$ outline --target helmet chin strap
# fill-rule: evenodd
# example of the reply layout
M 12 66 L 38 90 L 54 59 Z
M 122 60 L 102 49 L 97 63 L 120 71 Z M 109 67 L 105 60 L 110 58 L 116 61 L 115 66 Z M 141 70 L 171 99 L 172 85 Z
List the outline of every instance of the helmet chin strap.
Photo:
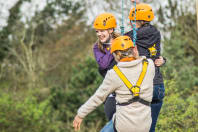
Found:
M 107 45 L 111 45 L 110 41 L 112 37 L 112 34 L 110 34 L 109 37 L 103 44 Z

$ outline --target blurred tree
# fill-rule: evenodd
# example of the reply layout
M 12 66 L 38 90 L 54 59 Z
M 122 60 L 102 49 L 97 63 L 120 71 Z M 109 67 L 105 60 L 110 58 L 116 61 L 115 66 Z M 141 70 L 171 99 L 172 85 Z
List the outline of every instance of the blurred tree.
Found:
M 26 27 L 30 29 L 27 31 L 26 40 L 26 41 L 30 41 L 30 36 L 27 34 L 31 34 L 33 28 L 34 31 L 35 29 L 35 42 L 40 44 L 43 43 L 43 39 L 41 39 L 45 36 L 56 27 L 57 27 L 58 23 L 62 22 L 63 20 L 67 20 L 68 24 L 66 25 L 68 25 L 67 29 L 71 28 L 72 27 L 80 21 L 82 21 L 85 11 L 85 6 L 84 2 L 76 2 L 69 0 L 63 0 L 65 1 L 59 0 L 47 0 L 47 4 L 44 9 L 40 12 L 36 12 L 34 17 L 29 21 L 27 21 L 27 25 Z M 7 51 L 7 47 L 9 47 L 13 45 L 13 43 L 17 43 L 17 38 L 18 30 L 15 30 L 19 27 L 25 28 L 25 25 L 20 20 L 22 16 L 20 11 L 20 7 L 22 6 L 24 2 L 31 2 L 31 0 L 20 0 L 9 10 L 10 14 L 10 15 L 7 22 L 7 26 L 4 27 L 0 32 L 0 41 L 1 45 L 0 50 L 0 59 L 3 59 Z
M 191 0 L 189 3 L 190 5 L 185 4 L 185 5 L 180 6 L 180 1 L 174 0 L 168 0 L 168 3 L 164 9 L 161 5 L 158 11 L 159 21 L 164 26 L 160 29 L 166 34 L 164 37 L 163 55 L 167 58 L 167 62 L 164 68 L 162 68 L 163 72 L 165 76 L 166 94 L 164 101 L 164 103 L 157 126 L 157 131 L 179 131 L 194 132 L 198 130 L 198 128 L 193 125 L 197 123 L 197 118 L 198 114 L 196 109 L 198 105 L 197 101 L 198 81 L 197 73 L 198 75 L 198 51 L 197 53 L 198 45 L 198 37 L 197 39 L 198 34 L 196 31 L 196 20 L 194 8 L 188 8 L 192 6 L 193 2 Z M 186 0 L 182 3 L 187 3 L 188 0 Z
M 51 103 L 53 107 L 59 114 L 58 116 L 59 120 L 66 122 L 71 122 L 73 119 L 75 115 L 77 110 L 82 104 L 86 102 L 88 98 L 92 96 L 101 83 L 103 78 L 99 75 L 98 71 L 98 67 L 93 57 L 87 57 L 83 62 L 73 69 L 71 78 L 68 82 L 68 86 L 64 89 L 59 87 L 58 88 L 56 87 L 52 88 L 51 93 L 52 94 Z M 103 126 L 105 124 L 104 120 L 106 120 L 104 114 L 104 112 L 103 107 L 99 107 L 87 117 L 85 119 L 84 123 L 86 124 L 86 128 L 89 128 L 91 124 L 97 124 L 98 121 L 101 121 Z M 103 127 L 100 124 L 99 128 Z M 96 127 L 95 130 L 97 129 Z
M 84 1 L 78 2 L 73 1 L 69 0 L 63 0 L 65 1 L 59 0 L 47 0 L 47 4 L 44 9 L 40 12 L 36 12 L 36 14 L 31 21 L 31 24 L 36 25 L 37 25 L 37 27 L 35 33 L 37 37 L 37 41 L 35 42 L 42 43 L 43 43 L 43 39 L 42 38 L 48 34 L 48 33 L 54 29 L 54 27 L 57 28 L 59 23 L 61 22 L 62 24 L 66 23 L 67 27 L 66 27 L 63 29 L 69 30 L 81 21 L 83 21 L 84 14 L 86 10 Z M 55 35 L 59 38 L 56 39 L 60 39 L 61 38 L 57 36 L 59 35 Z
M 177 27 L 180 33 L 181 33 L 182 39 L 184 39 L 186 42 L 184 46 L 185 54 L 187 56 L 194 56 L 194 60 L 192 61 L 195 61 L 196 65 L 198 65 L 198 44 L 197 46 L 198 40 L 198 34 L 196 31 L 196 22 L 195 24 L 196 18 L 196 13 L 195 8 L 191 8 L 191 10 L 189 10 L 189 7 L 195 6 L 191 0 L 189 4 L 190 5 L 183 5 L 179 4 L 179 1 L 175 0 L 168 0 L 168 3 L 164 9 L 161 5 L 157 13 L 159 22 L 163 24 L 162 30 L 167 33 L 169 34 L 173 33 Z M 187 0 L 186 0 L 182 2 L 184 3 L 189 1 Z
M 20 12 L 20 8 L 23 3 L 23 2 L 27 1 L 30 2 L 30 0 L 20 0 L 18 1 L 17 1 L 15 5 L 10 9 L 9 10 L 10 15 L 9 16 L 7 22 L 7 26 L 4 27 L 0 32 L 0 59 L 1 61 L 4 58 L 5 54 L 7 51 L 7 46 L 8 48 L 11 44 L 9 36 L 11 37 L 12 32 L 15 31 L 15 25 L 16 27 L 18 21 L 20 20 L 21 16 Z

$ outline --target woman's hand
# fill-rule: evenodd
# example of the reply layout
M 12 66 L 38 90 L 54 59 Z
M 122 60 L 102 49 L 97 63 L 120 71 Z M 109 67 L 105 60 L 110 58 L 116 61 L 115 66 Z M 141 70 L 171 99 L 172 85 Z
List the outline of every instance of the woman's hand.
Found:
M 73 126 L 75 130 L 76 131 L 80 130 L 80 126 L 83 120 L 82 118 L 81 118 L 77 115 L 76 115 L 73 122 Z
M 164 64 L 165 62 L 165 61 L 161 55 L 158 60 L 157 58 L 155 61 L 155 64 L 156 66 L 160 66 Z

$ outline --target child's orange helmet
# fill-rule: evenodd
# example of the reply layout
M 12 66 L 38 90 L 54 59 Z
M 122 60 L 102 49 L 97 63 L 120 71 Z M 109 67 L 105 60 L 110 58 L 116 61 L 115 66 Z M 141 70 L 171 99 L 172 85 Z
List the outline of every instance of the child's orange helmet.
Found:
M 141 3 L 139 4 L 137 4 L 136 9 L 136 20 L 137 20 L 152 21 L 154 18 L 154 13 L 151 6 L 147 4 Z M 134 21 L 135 19 L 135 7 L 131 9 L 129 15 L 129 19 Z
M 112 53 L 119 50 L 120 51 L 121 51 L 131 48 L 135 47 L 130 37 L 128 36 L 121 36 L 116 38 L 115 38 L 112 43 L 111 48 L 111 53 Z
M 105 29 L 116 28 L 117 24 L 116 23 L 116 19 L 113 14 L 109 13 L 103 13 L 99 15 L 98 15 L 95 20 L 93 26 L 95 29 Z

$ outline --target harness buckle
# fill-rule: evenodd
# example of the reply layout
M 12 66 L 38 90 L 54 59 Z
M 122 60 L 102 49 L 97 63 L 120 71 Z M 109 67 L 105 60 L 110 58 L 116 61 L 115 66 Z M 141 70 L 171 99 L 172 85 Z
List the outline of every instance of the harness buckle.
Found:
M 139 96 L 140 92 L 140 87 L 138 86 L 133 86 L 131 89 L 132 92 L 135 97 L 138 96 Z

